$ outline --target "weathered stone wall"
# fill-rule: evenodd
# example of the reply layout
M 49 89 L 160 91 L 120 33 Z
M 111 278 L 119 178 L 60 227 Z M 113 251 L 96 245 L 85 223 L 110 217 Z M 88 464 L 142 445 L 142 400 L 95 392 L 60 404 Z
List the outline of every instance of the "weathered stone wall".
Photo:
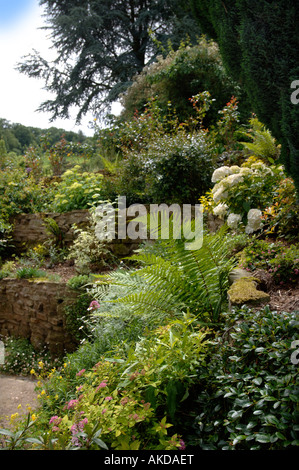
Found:
M 50 237 L 46 230 L 44 219 L 48 217 L 54 219 L 63 233 L 66 246 L 71 244 L 75 237 L 72 225 L 76 224 L 79 228 L 88 225 L 89 215 L 89 210 L 77 210 L 75 211 L 60 213 L 49 213 L 19 214 L 13 220 L 13 227 L 12 238 L 16 251 L 22 251 L 25 247 L 27 248 L 44 242 Z M 111 242 L 110 247 L 116 256 L 129 256 L 140 245 L 140 240 L 131 240 L 128 238 L 124 240 L 117 238 Z M 210 231 L 215 232 L 223 223 L 223 221 L 209 213 L 207 223 Z M 127 216 L 127 224 L 135 217 Z
M 49 235 L 46 230 L 45 221 L 46 218 L 52 218 L 56 222 L 63 233 L 65 243 L 68 244 L 72 242 L 74 238 L 74 233 L 72 227 L 73 224 L 77 224 L 80 228 L 88 223 L 89 214 L 88 210 L 76 210 L 71 212 L 59 213 L 45 213 L 23 214 L 19 214 L 14 217 L 12 221 L 13 225 L 12 239 L 17 249 L 22 249 L 26 243 L 26 247 L 40 243 L 42 243 L 49 239 Z
M 12 221 L 13 225 L 12 238 L 15 251 L 20 253 L 26 248 L 32 247 L 45 242 L 50 237 L 46 230 L 45 221 L 46 218 L 52 218 L 57 224 L 60 229 L 63 233 L 63 239 L 66 246 L 69 246 L 76 237 L 72 228 L 73 223 L 82 228 L 87 226 L 89 222 L 89 210 L 77 210 L 63 213 L 46 213 L 24 214 L 18 214 Z M 115 239 L 110 244 L 111 251 L 117 256 L 121 257 L 130 255 L 139 245 L 141 241 L 128 239 L 122 240 Z M 128 222 L 133 218 L 128 217 Z
M 23 279 L 2 279 L 0 282 L 0 335 L 7 336 L 27 338 L 37 350 L 38 349 L 45 347 L 54 355 L 60 354 L 66 351 L 72 351 L 75 346 L 75 342 L 70 333 L 67 331 L 64 310 L 65 306 L 75 302 L 77 296 L 76 292 L 68 288 L 65 284 L 42 281 L 31 281 Z

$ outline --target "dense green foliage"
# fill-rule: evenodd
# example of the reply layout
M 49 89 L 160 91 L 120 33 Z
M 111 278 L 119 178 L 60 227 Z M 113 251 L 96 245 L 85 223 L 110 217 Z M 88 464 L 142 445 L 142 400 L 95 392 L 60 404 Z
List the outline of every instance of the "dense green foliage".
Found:
M 204 39 L 191 47 L 181 42 L 178 50 L 167 53 L 137 79 L 124 98 L 127 108 L 121 119 L 111 120 L 110 127 L 96 130 L 94 138 L 81 143 L 68 141 L 66 135 L 53 142 L 49 133 L 17 155 L 7 152 L 6 140 L 0 138 L 0 278 L 39 279 L 61 264 L 77 274 L 68 281 L 68 288 L 78 291 L 77 301 L 64 309 L 66 327 L 77 342 L 77 349 L 56 360 L 34 351 L 26 340 L 5 339 L 5 363 L 0 371 L 34 375 L 37 379 L 38 408 L 15 427 L 11 416 L 10 430 L 0 429 L 0 447 L 11 449 L 65 449 L 154 450 L 215 449 L 250 450 L 290 449 L 298 447 L 298 312 L 295 297 L 277 312 L 268 306 L 233 308 L 227 296 L 231 281 L 243 270 L 232 271 L 236 266 L 261 279 L 258 287 L 272 295 L 290 295 L 298 285 L 299 266 L 298 237 L 299 229 L 294 180 L 286 177 L 285 168 L 279 161 L 281 148 L 268 126 L 254 116 L 247 122 L 241 116 L 244 103 L 230 95 L 232 82 L 224 72 L 215 44 Z M 127 196 L 127 203 L 160 203 L 161 217 L 153 214 L 128 222 L 128 239 L 146 222 L 152 241 L 142 244 L 130 259 L 116 260 L 109 246 L 100 236 L 100 216 L 95 209 L 98 204 L 109 201 L 114 207 L 119 195 Z M 34 246 L 24 245 L 23 253 L 16 253 L 10 237 L 14 215 L 41 211 L 48 240 Z M 223 54 L 228 41 L 234 41 L 239 25 L 234 3 L 220 2 L 196 2 L 215 14 L 227 9 L 220 48 Z M 48 212 L 64 212 L 90 208 L 89 226 L 73 225 L 75 239 L 69 247 L 63 229 Z M 89 3 L 71 1 L 42 1 L 53 8 L 50 16 L 67 32 L 77 14 Z M 203 219 L 180 223 L 184 210 L 169 217 L 169 204 L 203 204 Z M 88 38 L 83 36 L 84 46 L 76 72 L 83 80 L 80 67 L 95 66 Z M 143 2 L 114 2 L 112 12 L 104 11 L 109 25 L 114 12 L 140 7 Z M 86 33 L 86 25 L 93 25 L 94 18 L 91 14 L 77 21 L 76 34 Z M 72 34 L 64 42 L 61 34 L 56 41 L 64 51 L 71 46 Z M 154 42 L 165 52 L 171 50 L 159 36 Z M 239 59 L 237 54 L 233 76 L 239 77 Z M 215 34 L 208 17 L 205 26 L 210 34 Z M 106 8 L 110 2 L 91 1 L 91 7 L 105 3 Z M 143 110 L 142 91 L 148 102 Z M 127 55 L 129 70 L 133 56 Z M 183 93 L 176 89 L 185 83 Z M 248 2 L 237 2 L 241 9 Z
M 230 99 L 234 94 L 240 102 L 240 108 L 242 120 L 248 117 L 248 110 L 243 92 L 240 86 L 227 75 L 224 69 L 217 44 L 212 41 L 208 41 L 205 37 L 201 37 L 195 45 L 183 43 L 178 50 L 171 49 L 166 56 L 162 55 L 158 56 L 155 62 L 144 68 L 142 72 L 134 77 L 133 83 L 121 97 L 123 108 L 121 118 L 127 120 L 132 118 L 136 112 L 142 113 L 146 104 L 155 97 L 165 116 L 169 111 L 169 103 L 173 103 L 179 121 L 184 122 L 191 117 L 192 113 L 189 101 L 192 96 L 204 91 L 208 91 L 214 99 L 204 121 L 205 128 L 218 121 L 218 112 Z
M 298 367 L 292 344 L 298 336 L 298 315 L 292 314 L 272 312 L 267 308 L 255 313 L 245 309 L 227 315 L 227 324 L 217 337 L 206 367 L 199 370 L 198 373 L 202 380 L 197 400 L 195 425 L 194 429 L 195 435 L 191 437 L 192 443 L 202 449 L 219 449 L 262 450 L 292 448 L 299 446 L 298 433 Z
M 291 96 L 294 90 L 290 87 L 294 81 L 298 80 L 299 72 L 297 56 L 298 46 L 298 24 L 297 19 L 299 6 L 297 2 L 278 0 L 271 2 L 264 0 L 233 1 L 225 2 L 218 0 L 189 0 L 194 12 L 203 31 L 210 35 L 218 43 L 223 61 L 225 66 L 234 79 L 239 80 L 247 93 L 253 109 L 261 121 L 267 126 L 282 145 L 282 159 L 287 170 L 294 180 L 298 192 L 299 189 L 299 147 L 298 136 L 299 106 L 291 101 Z
M 132 314 L 140 316 L 146 319 L 147 323 L 161 321 L 162 317 L 169 318 L 179 315 L 182 310 L 188 310 L 199 318 L 205 323 L 216 323 L 220 320 L 221 312 L 227 301 L 228 273 L 235 264 L 234 260 L 227 257 L 229 247 L 223 242 L 223 230 L 216 234 L 204 234 L 201 247 L 194 249 L 186 249 L 186 244 L 188 237 L 181 239 L 160 240 L 160 248 L 157 253 L 151 250 L 138 253 L 131 258 L 141 264 L 141 268 L 128 273 L 119 271 L 109 273 L 100 284 L 98 288 L 96 283 L 93 290 L 93 295 L 100 303 L 104 302 L 100 312 L 101 316 L 105 315 L 105 298 L 107 294 L 107 289 L 113 291 L 118 285 L 122 285 L 122 292 L 117 289 L 118 295 L 115 301 L 109 300 L 107 308 L 110 315 L 118 315 L 118 309 L 130 318 Z M 114 302 L 112 313 L 110 302 Z

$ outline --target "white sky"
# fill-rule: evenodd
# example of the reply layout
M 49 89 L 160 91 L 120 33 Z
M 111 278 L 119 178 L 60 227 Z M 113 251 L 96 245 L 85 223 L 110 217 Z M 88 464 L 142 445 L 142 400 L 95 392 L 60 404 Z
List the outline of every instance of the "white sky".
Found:
M 40 104 L 47 99 L 51 98 L 50 94 L 43 89 L 44 84 L 42 80 L 30 78 L 14 69 L 16 64 L 21 61 L 22 56 L 29 54 L 34 47 L 42 56 L 48 59 L 55 51 L 50 51 L 51 41 L 47 40 L 47 32 L 39 29 L 44 24 L 43 10 L 39 5 L 38 0 L 0 0 L 0 117 L 14 123 L 18 123 L 28 126 L 47 128 L 53 126 L 77 132 L 81 129 L 85 135 L 93 135 L 93 131 L 88 127 L 94 116 L 87 116 L 79 126 L 75 126 L 75 120 L 68 120 L 62 119 L 50 122 L 50 114 L 35 112 Z M 8 16 L 7 8 L 10 4 L 10 11 Z

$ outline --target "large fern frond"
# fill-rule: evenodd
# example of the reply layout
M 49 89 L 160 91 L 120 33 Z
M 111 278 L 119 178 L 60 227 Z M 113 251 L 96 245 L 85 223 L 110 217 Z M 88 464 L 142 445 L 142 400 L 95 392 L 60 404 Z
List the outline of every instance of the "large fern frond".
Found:
M 115 312 L 121 307 L 126 307 L 127 313 L 149 317 L 164 316 L 170 317 L 185 309 L 194 314 L 208 316 L 209 321 L 217 322 L 223 304 L 226 299 L 226 293 L 228 285 L 228 273 L 236 263 L 228 257 L 228 247 L 224 240 L 225 228 L 215 234 L 206 233 L 203 238 L 203 243 L 201 248 L 197 250 L 186 250 L 184 240 L 162 240 L 163 255 L 150 254 L 141 250 L 133 257 L 142 267 L 138 269 L 126 272 L 117 272 L 109 273 L 104 279 L 101 285 L 97 286 L 98 300 L 114 304 Z M 111 292 L 117 287 L 118 295 L 111 299 Z M 107 300 L 107 291 L 108 287 L 110 294 L 110 298 Z M 102 311 L 106 311 L 104 305 Z

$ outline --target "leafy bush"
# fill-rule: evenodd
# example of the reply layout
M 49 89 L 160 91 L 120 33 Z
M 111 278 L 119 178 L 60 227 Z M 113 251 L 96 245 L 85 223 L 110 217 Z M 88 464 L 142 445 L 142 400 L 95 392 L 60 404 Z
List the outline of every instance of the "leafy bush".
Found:
M 298 279 L 299 269 L 299 246 L 297 245 L 286 246 L 281 242 L 277 241 L 273 242 L 264 240 L 254 239 L 248 243 L 248 244 L 240 255 L 241 266 L 253 271 L 257 269 L 263 269 L 271 273 L 273 279 L 276 284 L 280 284 L 294 282 Z
M 74 232 L 77 236 L 69 249 L 68 258 L 74 260 L 76 268 L 79 274 L 89 274 L 92 268 L 99 269 L 109 266 L 109 263 L 115 263 L 115 259 L 111 251 L 108 249 L 107 244 L 96 235 L 96 226 L 98 222 L 98 217 L 95 210 L 91 209 L 90 212 L 90 223 L 86 229 L 80 229 L 74 223 L 73 228 Z
M 227 75 L 222 63 L 217 44 L 212 41 L 208 41 L 205 37 L 201 37 L 196 45 L 192 46 L 182 43 L 180 48 L 176 51 L 170 50 L 166 56 L 158 56 L 156 62 L 145 68 L 139 75 L 135 77 L 132 85 L 122 97 L 122 104 L 124 108 L 122 115 L 125 120 L 131 119 L 136 111 L 142 112 L 146 104 L 152 97 L 156 97 L 164 115 L 168 115 L 168 105 L 171 101 L 175 107 L 180 122 L 186 121 L 194 112 L 188 106 L 188 99 L 199 92 L 208 91 L 214 96 L 215 102 L 207 114 L 205 121 L 205 127 L 217 121 L 217 112 L 229 99 L 233 94 L 240 98 L 243 94 L 239 87 Z M 242 114 L 247 113 L 245 100 L 242 99 Z
M 211 154 L 208 150 L 204 133 L 200 133 L 193 135 L 180 132 L 173 136 L 164 136 L 151 142 L 144 159 L 144 164 L 148 168 L 147 181 L 147 190 L 152 201 L 158 203 L 162 202 L 167 203 L 195 204 L 199 196 L 205 193 L 210 186 L 210 180 L 214 163 Z
M 298 336 L 298 314 L 271 312 L 267 306 L 264 310 L 255 312 L 245 309 L 227 315 L 227 328 L 219 334 L 214 346 L 213 353 L 207 360 L 207 367 L 199 369 L 198 373 L 202 380 L 195 409 L 197 416 L 194 423 L 194 436 L 190 437 L 193 444 L 202 449 L 270 450 L 292 448 L 299 446 L 298 429 L 298 367 L 292 359 L 292 343 Z
M 86 209 L 93 205 L 95 205 L 101 197 L 101 185 L 103 177 L 102 174 L 89 173 L 85 172 L 81 173 L 79 164 L 72 169 L 66 171 L 62 176 L 61 182 L 55 182 L 55 193 L 53 202 L 50 209 L 55 212 L 65 212 L 80 209 Z
M 37 183 L 34 178 L 23 169 L 7 169 L 4 171 L 0 171 L 0 196 L 1 218 L 7 222 L 12 215 L 22 213 L 28 213 L 41 212 L 47 208 L 52 198 L 52 194 L 51 187 L 45 187 L 42 182 Z
M 206 332 L 199 329 L 196 319 L 190 316 L 186 316 L 180 321 L 171 322 L 148 335 L 140 341 L 124 355 L 119 355 L 117 345 L 112 352 L 109 359 L 100 356 L 92 368 L 79 370 L 73 375 L 71 364 L 65 363 L 62 370 L 52 370 L 49 375 L 43 375 L 39 383 L 39 396 L 42 407 L 37 417 L 34 428 L 30 430 L 33 436 L 31 442 L 35 442 L 35 436 L 42 434 L 46 441 L 52 440 L 54 450 L 72 448 L 83 448 L 97 449 L 99 443 L 87 439 L 97 423 L 101 423 L 101 438 L 108 448 L 119 450 L 144 450 L 179 449 L 184 443 L 178 434 L 169 435 L 168 430 L 172 425 L 168 421 L 168 415 L 174 417 L 182 407 L 182 402 L 188 394 L 188 387 L 197 380 L 196 369 L 204 361 L 207 345 Z
M 78 276 L 73 276 L 72 278 L 68 280 L 67 284 L 71 289 L 78 290 L 82 289 L 83 287 L 87 285 L 90 281 L 91 280 L 89 275 L 76 275 Z
M 172 134 L 158 135 L 147 144 L 146 148 L 140 151 L 132 151 L 127 154 L 126 158 L 121 164 L 119 175 L 116 183 L 118 194 L 126 196 L 129 204 L 141 202 L 146 203 L 187 203 L 195 204 L 200 196 L 210 187 L 210 180 L 214 164 L 212 155 L 207 146 L 204 132 L 199 132 L 193 135 L 187 133 L 182 129 Z
M 271 203 L 263 212 L 263 218 L 269 234 L 270 233 L 289 240 L 299 240 L 299 205 L 297 199 L 294 182 L 291 178 L 285 178 L 280 181 L 277 189 L 273 196 Z
M 208 209 L 216 215 L 227 220 L 228 226 L 234 229 L 239 228 L 243 225 L 246 233 L 252 233 L 262 227 L 262 211 L 273 202 L 273 195 L 279 183 L 284 177 L 283 167 L 273 165 L 270 167 L 253 157 L 249 157 L 243 165 L 224 166 L 217 168 L 212 175 L 212 182 L 215 183 L 212 192 L 212 199 L 209 195 L 201 200 Z

